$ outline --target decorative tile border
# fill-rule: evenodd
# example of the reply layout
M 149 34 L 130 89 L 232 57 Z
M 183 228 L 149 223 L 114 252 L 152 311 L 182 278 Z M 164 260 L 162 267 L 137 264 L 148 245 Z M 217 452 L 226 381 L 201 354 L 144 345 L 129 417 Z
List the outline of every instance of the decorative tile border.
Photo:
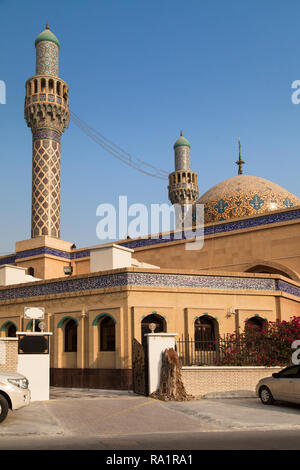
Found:
M 300 209 L 296 209 L 291 211 L 286 211 L 248 219 L 244 219 L 234 222 L 228 222 L 216 225 L 209 225 L 204 227 L 204 236 L 244 229 L 270 224 L 298 219 L 300 218 Z M 174 236 L 172 233 L 169 239 L 164 239 L 160 238 L 156 239 L 145 239 L 121 242 L 121 245 L 132 249 L 142 247 L 171 242 L 174 241 Z M 195 234 L 191 230 L 186 232 L 186 236 L 185 239 L 194 238 Z
M 4 258 L 0 258 L 0 265 L 7 264 L 11 264 L 16 262 L 14 261 L 24 258 L 47 254 L 62 258 L 63 258 L 69 261 L 71 260 L 78 259 L 90 256 L 90 250 L 86 249 L 78 252 L 73 252 L 71 253 L 67 252 L 46 247 L 42 247 L 36 249 L 28 250 L 21 252 L 19 252 L 15 255 L 11 255 Z
M 80 278 L 54 282 L 47 282 L 0 289 L 0 301 L 11 300 L 57 294 L 64 294 L 83 291 L 107 288 L 128 286 L 162 287 L 208 289 L 264 291 L 273 291 L 280 290 L 300 297 L 300 289 L 286 282 L 274 279 L 246 277 L 220 276 L 194 275 L 171 274 L 157 273 L 142 273 L 123 272 L 104 275 L 98 275 Z
M 294 286 L 286 282 L 281 280 L 277 280 L 276 283 L 276 290 L 282 291 L 295 296 L 300 297 L 300 288 L 296 286 Z
M 2 258 L 0 258 L 0 265 L 8 264 L 12 264 L 15 263 L 16 257 L 15 255 L 10 255 L 10 256 Z
M 33 249 L 31 250 L 27 250 L 22 252 L 18 252 L 16 255 L 16 260 L 34 256 L 46 254 L 55 256 L 69 260 L 71 259 L 71 253 L 46 247 L 42 247 L 40 248 Z

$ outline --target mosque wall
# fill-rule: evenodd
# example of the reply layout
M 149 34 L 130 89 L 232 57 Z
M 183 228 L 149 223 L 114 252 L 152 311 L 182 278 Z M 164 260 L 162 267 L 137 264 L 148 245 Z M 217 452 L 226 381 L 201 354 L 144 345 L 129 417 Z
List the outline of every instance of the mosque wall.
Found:
M 272 322 L 278 318 L 287 319 L 294 315 L 300 315 L 300 304 L 299 285 L 292 280 L 285 292 L 271 289 L 285 279 L 272 275 L 252 274 L 244 275 L 242 283 L 240 276 L 202 276 L 205 282 L 216 283 L 217 288 L 173 287 L 168 280 L 177 275 L 174 271 L 164 270 L 163 287 L 154 282 L 147 286 L 147 276 L 158 276 L 161 280 L 160 274 L 144 270 L 118 270 L 119 275 L 130 273 L 134 276 L 140 275 L 146 281 L 144 286 L 128 284 L 100 289 L 88 289 L 71 292 L 56 293 L 51 295 L 38 295 L 34 297 L 14 296 L 11 291 L 17 292 L 24 287 L 15 286 L 9 289 L 10 300 L 0 300 L 0 336 L 5 337 L 8 323 L 13 323 L 19 331 L 31 330 L 32 326 L 31 322 L 23 318 L 24 307 L 45 307 L 47 330 L 53 332 L 51 339 L 51 355 L 52 383 L 61 386 L 85 386 L 105 388 L 122 386 L 125 390 L 130 384 L 131 354 L 133 337 L 142 342 L 141 323 L 149 314 L 164 319 L 167 333 L 178 333 L 178 338 L 185 336 L 194 337 L 195 320 L 204 316 L 214 322 L 216 334 L 234 333 L 240 326 L 243 330 L 246 320 L 257 316 Z M 101 322 L 110 318 L 114 333 L 114 349 L 101 350 Z M 72 321 L 76 337 L 75 348 L 66 348 L 66 327 Z M 56 288 L 57 281 L 29 283 L 25 289 Z M 74 281 L 82 283 L 95 278 L 91 275 L 60 280 L 60 286 Z M 180 274 L 183 282 L 190 282 L 195 278 L 194 282 L 200 282 L 200 277 L 186 272 Z M 233 281 L 239 289 L 226 289 Z M 246 290 L 247 282 L 257 288 L 250 290 Z M 111 271 L 109 276 L 118 276 L 117 272 Z M 225 285 L 222 289 L 220 282 Z

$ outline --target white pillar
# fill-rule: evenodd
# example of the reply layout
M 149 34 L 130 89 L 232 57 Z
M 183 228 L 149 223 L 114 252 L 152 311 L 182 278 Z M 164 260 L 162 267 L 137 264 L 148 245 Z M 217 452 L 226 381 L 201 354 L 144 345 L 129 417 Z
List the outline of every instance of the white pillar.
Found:
M 162 355 L 165 350 L 171 348 L 175 349 L 175 336 L 177 336 L 177 333 L 149 333 L 151 334 L 146 334 L 147 338 L 148 348 L 148 366 L 149 388 L 149 394 L 157 391 L 159 387 L 160 383 L 160 376 L 162 361 Z
M 50 338 L 48 338 L 48 353 L 42 354 L 18 354 L 18 367 L 17 372 L 25 376 L 29 381 L 29 387 L 31 394 L 31 401 L 40 401 L 49 400 L 50 390 Z M 53 332 L 17 332 L 17 336 L 51 336 Z

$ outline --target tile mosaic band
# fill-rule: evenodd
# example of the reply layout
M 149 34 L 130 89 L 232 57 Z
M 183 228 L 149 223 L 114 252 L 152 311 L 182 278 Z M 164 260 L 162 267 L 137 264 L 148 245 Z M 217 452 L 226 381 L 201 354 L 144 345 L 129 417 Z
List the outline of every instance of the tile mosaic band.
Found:
M 212 289 L 252 291 L 276 291 L 280 290 L 300 297 L 300 288 L 281 280 L 260 278 L 252 278 L 221 276 L 192 275 L 154 273 L 136 273 L 125 272 L 105 275 L 97 275 L 90 277 L 53 282 L 45 282 L 28 286 L 4 288 L 0 289 L 0 301 L 11 300 L 57 294 L 64 294 L 89 290 L 126 286 L 165 287 L 205 289 Z

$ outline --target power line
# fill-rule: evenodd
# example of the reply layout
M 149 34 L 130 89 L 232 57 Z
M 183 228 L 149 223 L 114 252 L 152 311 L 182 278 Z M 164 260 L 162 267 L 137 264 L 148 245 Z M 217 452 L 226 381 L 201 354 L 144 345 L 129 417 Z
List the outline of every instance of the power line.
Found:
M 72 122 L 86 134 L 90 138 L 98 145 L 107 152 L 127 165 L 136 170 L 142 173 L 152 177 L 164 180 L 168 180 L 168 172 L 167 172 L 156 167 L 143 160 L 133 156 L 129 153 L 124 150 L 116 144 L 107 138 L 97 130 L 88 125 L 88 124 L 77 116 L 74 112 L 70 111 L 70 115 Z

